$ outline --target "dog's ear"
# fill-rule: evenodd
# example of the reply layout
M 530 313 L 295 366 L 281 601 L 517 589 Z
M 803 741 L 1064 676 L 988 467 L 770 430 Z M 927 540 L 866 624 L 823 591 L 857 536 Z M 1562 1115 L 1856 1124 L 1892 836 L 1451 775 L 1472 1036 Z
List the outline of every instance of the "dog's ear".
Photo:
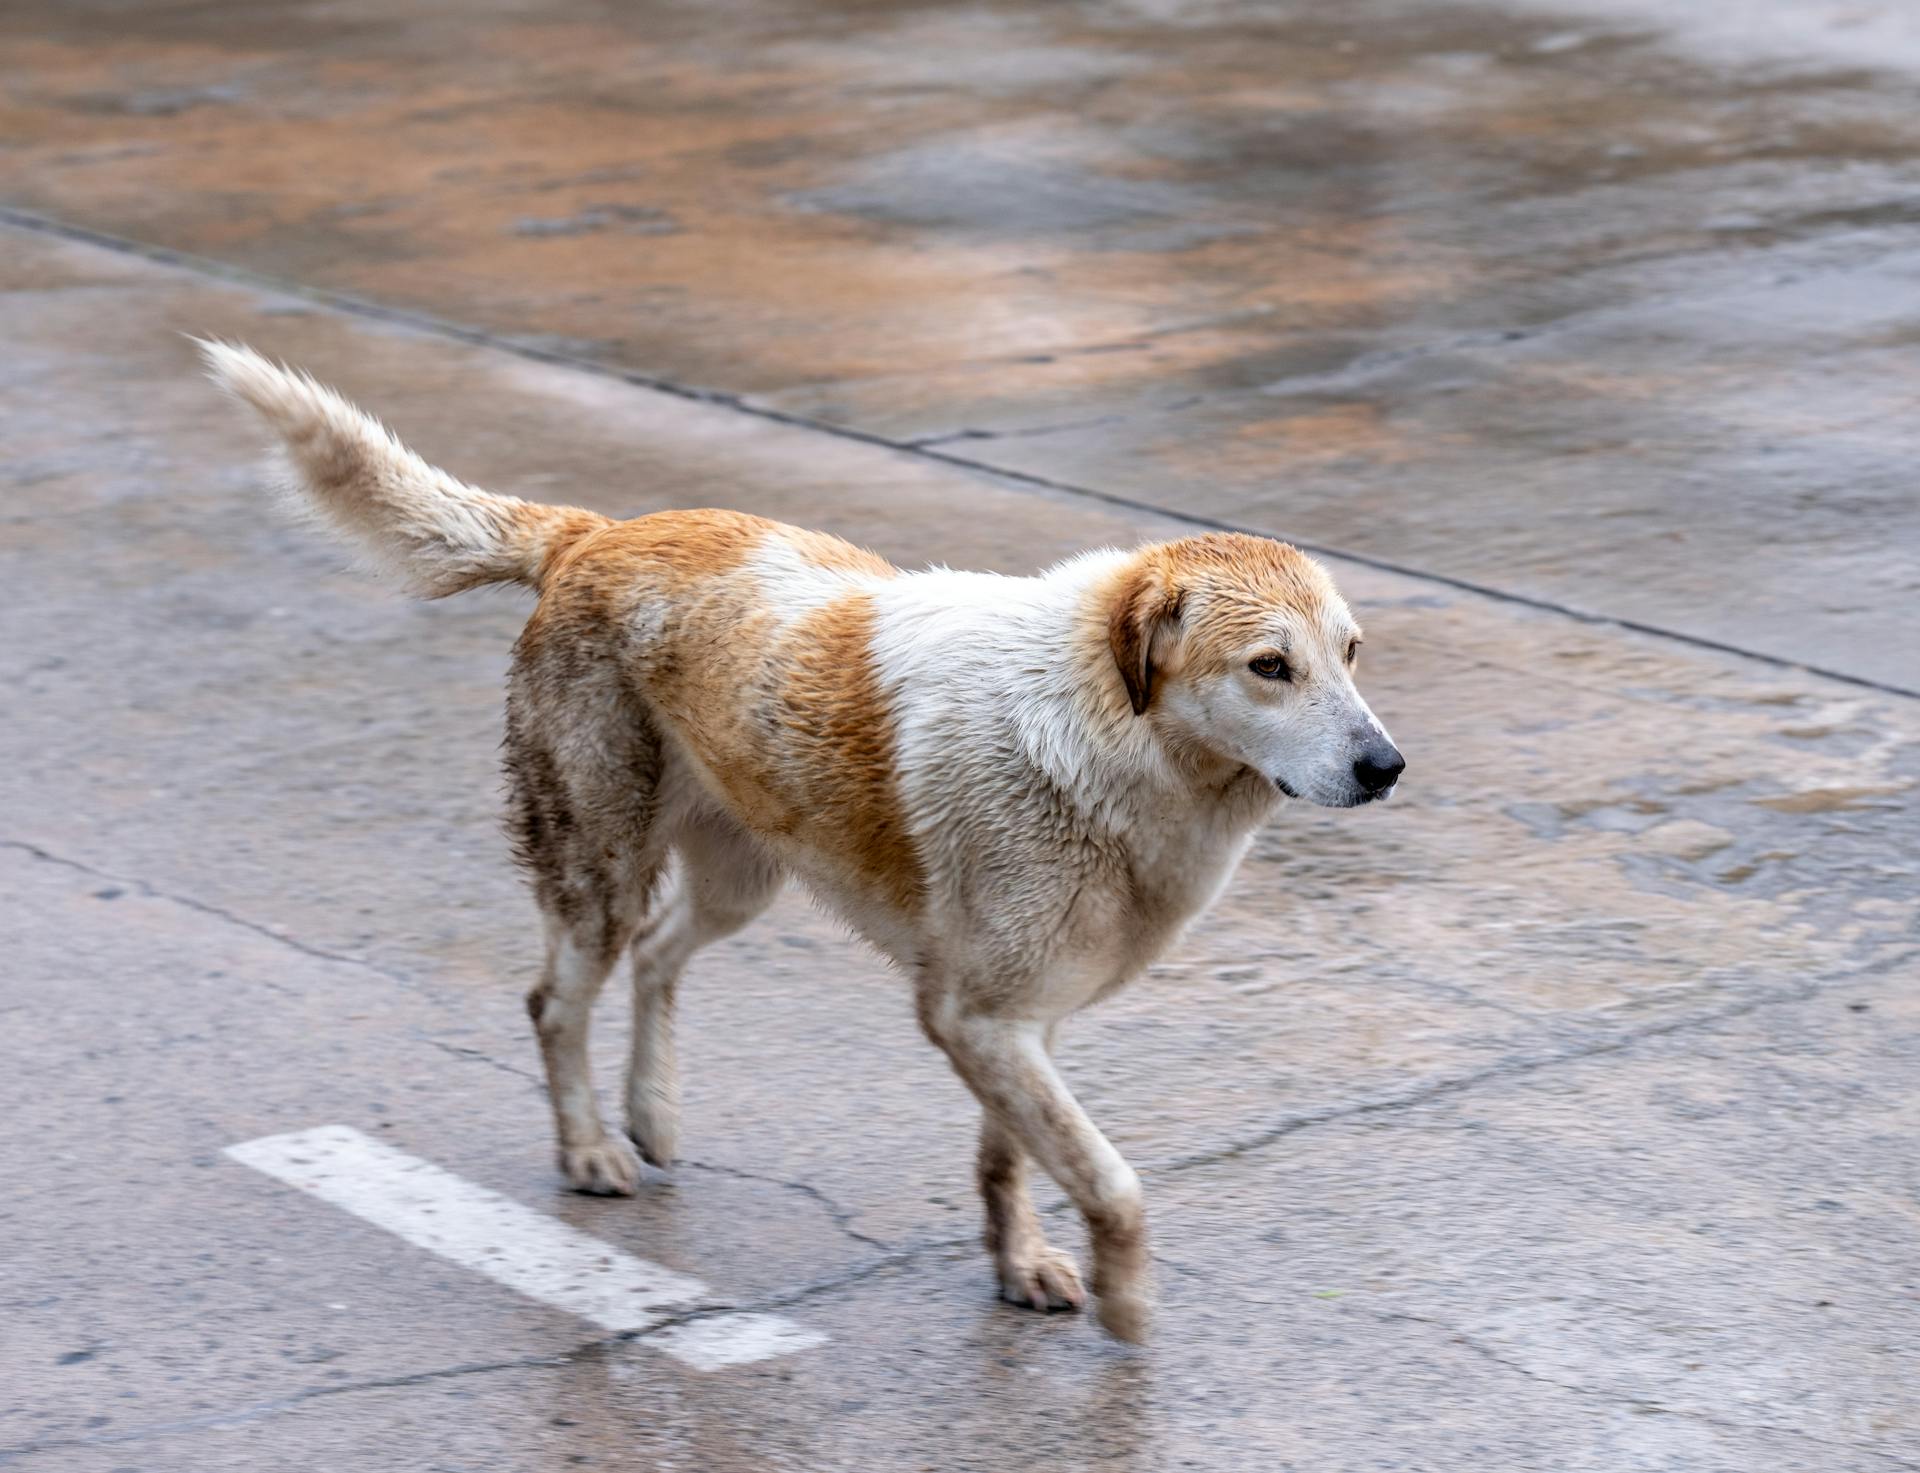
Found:
M 1153 649 L 1155 638 L 1179 619 L 1181 597 L 1170 581 L 1167 570 L 1159 560 L 1143 558 L 1129 571 L 1118 587 L 1109 613 L 1108 632 L 1113 657 L 1127 689 L 1134 714 L 1143 714 L 1151 702 L 1153 681 Z

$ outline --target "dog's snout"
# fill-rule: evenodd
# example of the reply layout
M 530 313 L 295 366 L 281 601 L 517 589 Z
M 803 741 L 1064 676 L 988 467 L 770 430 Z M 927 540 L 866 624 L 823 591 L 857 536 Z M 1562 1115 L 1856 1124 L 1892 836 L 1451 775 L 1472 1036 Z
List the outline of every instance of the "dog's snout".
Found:
M 1389 742 L 1378 741 L 1369 745 L 1353 762 L 1354 777 L 1362 789 L 1370 795 L 1381 793 L 1395 783 L 1405 768 L 1405 762 L 1400 752 Z

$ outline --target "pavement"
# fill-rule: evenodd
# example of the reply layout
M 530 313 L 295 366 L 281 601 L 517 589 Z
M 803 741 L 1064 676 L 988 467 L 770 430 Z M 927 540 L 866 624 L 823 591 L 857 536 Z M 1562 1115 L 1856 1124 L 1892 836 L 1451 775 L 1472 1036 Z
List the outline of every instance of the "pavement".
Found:
M 1920 630 L 1914 345 L 1920 341 L 1920 22 L 1899 6 L 1642 0 L 928 7 L 737 0 L 705 7 L 20 0 L 0 13 L 0 578 L 0 927 L 0 1466 L 39 1470 L 776 1469 L 1819 1470 L 1920 1469 Z M 1367 623 L 1365 690 L 1410 757 L 1405 794 L 1377 811 L 1288 810 L 1175 954 L 1066 1032 L 1062 1068 L 1146 1183 L 1162 1308 L 1146 1348 L 994 1301 L 969 1177 L 974 1115 L 887 970 L 796 895 L 694 963 L 683 998 L 684 1161 L 625 1202 L 563 1192 L 521 999 L 538 955 L 535 918 L 499 834 L 499 698 L 520 597 L 405 603 L 274 511 L 253 426 L 198 379 L 184 332 L 240 338 L 336 383 L 457 474 L 488 487 L 624 513 L 721 503 L 832 530 L 901 561 L 1026 571 L 1086 546 L 1235 525 L 1318 548 Z M 342 1126 L 518 1226 L 679 1286 L 632 1322 L 541 1299 L 437 1245 L 266 1173 L 233 1146 Z M 718 1365 L 688 1347 L 778 1320 L 786 1337 Z M 603 1087 L 625 1050 L 617 1000 L 595 1038 Z

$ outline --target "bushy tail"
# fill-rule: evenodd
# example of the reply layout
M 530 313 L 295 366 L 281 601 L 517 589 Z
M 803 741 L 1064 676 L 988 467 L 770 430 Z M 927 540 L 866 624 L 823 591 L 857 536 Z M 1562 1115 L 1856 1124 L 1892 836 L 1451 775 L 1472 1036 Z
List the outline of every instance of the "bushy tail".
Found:
M 607 522 L 603 516 L 581 509 L 540 505 L 471 488 L 420 459 L 374 419 L 310 377 L 275 365 L 245 346 L 198 341 L 213 381 L 260 412 L 282 441 L 302 502 L 420 597 L 438 598 L 488 583 L 515 582 L 537 587 L 554 554 Z

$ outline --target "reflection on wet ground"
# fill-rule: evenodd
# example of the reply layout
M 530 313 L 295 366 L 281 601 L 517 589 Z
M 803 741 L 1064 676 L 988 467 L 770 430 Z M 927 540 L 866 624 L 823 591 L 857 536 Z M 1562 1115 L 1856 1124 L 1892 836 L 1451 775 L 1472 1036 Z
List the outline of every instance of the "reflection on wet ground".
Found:
M 1352 6 L 835 7 L 769 0 L 725 13 L 560 4 L 500 11 L 478 27 L 459 8 L 15 5 L 4 18 L 12 142 L 0 179 L 13 206 L 494 331 L 529 344 L 990 465 L 1914 689 L 1920 668 L 1896 621 L 1912 600 L 1919 529 L 1909 488 L 1919 140 L 1898 16 L 1745 0 L 1655 19 L 1640 5 L 1494 8 L 1384 0 Z

